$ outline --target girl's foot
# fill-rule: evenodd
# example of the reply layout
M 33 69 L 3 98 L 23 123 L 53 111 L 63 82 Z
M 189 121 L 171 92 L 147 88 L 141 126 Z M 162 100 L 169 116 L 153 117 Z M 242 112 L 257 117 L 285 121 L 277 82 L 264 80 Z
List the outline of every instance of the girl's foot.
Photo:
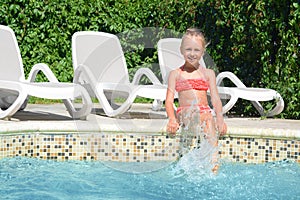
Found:
M 218 173 L 219 165 L 215 165 L 212 169 L 212 171 L 215 175 L 216 174 Z

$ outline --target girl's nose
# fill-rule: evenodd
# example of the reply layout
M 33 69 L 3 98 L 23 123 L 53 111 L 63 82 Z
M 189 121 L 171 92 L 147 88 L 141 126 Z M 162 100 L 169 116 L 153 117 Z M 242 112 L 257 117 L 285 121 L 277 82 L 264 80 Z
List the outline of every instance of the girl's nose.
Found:
M 195 50 L 192 50 L 191 52 L 191 56 L 197 55 L 196 54 Z

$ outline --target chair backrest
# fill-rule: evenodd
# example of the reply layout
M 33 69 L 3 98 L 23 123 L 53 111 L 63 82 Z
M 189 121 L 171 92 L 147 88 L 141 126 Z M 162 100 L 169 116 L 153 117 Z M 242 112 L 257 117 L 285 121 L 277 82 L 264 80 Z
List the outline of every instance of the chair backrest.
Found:
M 171 71 L 183 65 L 185 61 L 180 51 L 181 39 L 179 38 L 163 38 L 165 39 L 160 39 L 158 42 L 158 56 L 159 64 L 162 76 L 163 84 L 167 84 L 168 80 L 168 76 L 170 72 Z M 201 58 L 200 63 L 202 66 L 206 67 L 203 58 Z
M 170 72 L 171 71 L 183 65 L 184 63 L 184 59 L 180 51 L 181 39 L 177 38 L 165 38 L 160 40 L 159 39 L 157 49 L 158 47 L 158 57 L 163 83 L 163 84 L 167 84 L 168 80 L 168 76 Z
M 88 31 L 81 31 L 73 34 L 72 39 L 72 55 L 74 71 L 80 65 L 82 65 L 89 68 L 90 72 L 93 74 L 95 79 L 99 82 L 122 83 L 129 84 L 129 76 L 125 58 L 120 42 L 117 36 L 109 33 Z
M 19 47 L 13 30 L 7 26 L 1 25 L 0 26 L 0 80 L 19 81 L 24 81 L 25 79 L 23 65 Z

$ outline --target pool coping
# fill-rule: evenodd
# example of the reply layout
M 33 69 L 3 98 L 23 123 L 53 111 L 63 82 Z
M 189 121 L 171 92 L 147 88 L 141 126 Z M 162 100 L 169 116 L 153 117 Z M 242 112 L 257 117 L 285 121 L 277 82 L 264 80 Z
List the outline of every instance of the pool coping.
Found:
M 33 132 L 64 133 L 74 133 L 78 132 L 82 133 L 101 132 L 147 134 L 166 134 L 166 130 L 165 127 L 167 123 L 166 114 L 164 110 L 158 111 L 151 111 L 151 104 L 134 104 L 127 113 L 117 118 L 106 117 L 100 113 L 93 113 L 88 116 L 86 120 L 74 120 L 69 117 L 63 104 L 28 104 L 25 110 L 17 113 L 13 116 L 11 120 L 0 120 L 0 134 L 16 134 Z M 228 126 L 228 132 L 224 137 L 236 137 L 273 138 L 283 139 L 300 140 L 300 120 L 296 120 L 269 118 L 265 119 L 257 118 L 235 118 L 225 117 L 225 121 Z M 100 109 L 96 103 L 93 110 Z

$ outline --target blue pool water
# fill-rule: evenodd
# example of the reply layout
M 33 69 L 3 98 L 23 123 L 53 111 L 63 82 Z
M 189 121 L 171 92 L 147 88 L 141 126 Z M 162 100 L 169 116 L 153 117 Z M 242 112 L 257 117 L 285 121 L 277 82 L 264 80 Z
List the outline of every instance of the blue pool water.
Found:
M 124 200 L 139 199 L 145 200 L 150 199 L 240 199 L 299 199 L 300 195 L 300 165 L 292 162 L 282 162 L 262 164 L 257 165 L 251 164 L 242 164 L 222 163 L 218 174 L 214 175 L 208 171 L 195 168 L 189 171 L 181 166 L 178 162 L 171 163 L 158 170 L 146 173 L 129 173 L 122 170 L 112 168 L 112 163 L 76 161 L 61 162 L 18 157 L 16 158 L 7 158 L 0 160 L 0 199 L 28 199 L 32 200 L 39 199 L 87 199 L 91 200 L 100 199 L 120 199 Z M 118 163 L 123 169 L 135 167 L 142 167 L 142 163 Z M 159 164 L 152 162 L 153 166 Z M 148 167 L 152 165 L 148 163 Z

